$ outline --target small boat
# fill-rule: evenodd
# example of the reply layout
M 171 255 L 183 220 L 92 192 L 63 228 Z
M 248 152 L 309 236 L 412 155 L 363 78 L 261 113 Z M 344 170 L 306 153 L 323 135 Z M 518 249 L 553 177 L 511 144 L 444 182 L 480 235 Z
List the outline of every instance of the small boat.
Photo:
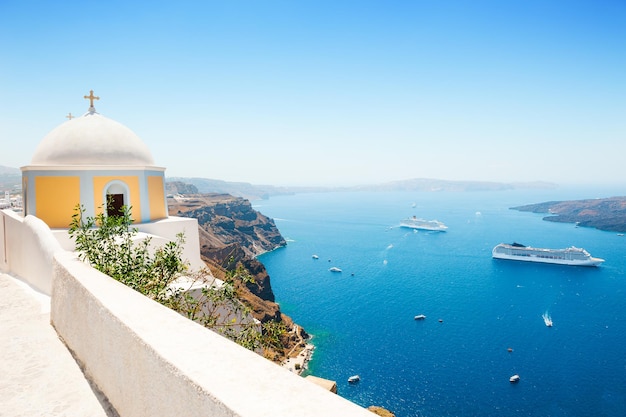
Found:
M 416 320 L 422 320 L 426 318 L 426 316 L 422 314 L 418 315 L 417 315 L 413 318 Z
M 360 381 L 360 376 L 358 375 L 353 375 L 348 378 L 348 382 L 351 383 L 356 383 Z
M 319 256 L 315 254 L 311 256 L 313 257 L 311 258 L 315 259 L 319 259 Z
M 342 272 L 342 270 L 340 268 L 336 267 L 333 267 L 329 268 L 329 271 L 332 272 Z
M 547 312 L 543 314 L 542 317 L 546 326 L 548 327 L 552 327 L 553 325 L 552 319 L 551 318 L 548 314 Z
M 511 383 L 516 383 L 520 381 L 520 376 L 516 374 L 512 376 L 511 376 L 509 380 L 510 380 Z

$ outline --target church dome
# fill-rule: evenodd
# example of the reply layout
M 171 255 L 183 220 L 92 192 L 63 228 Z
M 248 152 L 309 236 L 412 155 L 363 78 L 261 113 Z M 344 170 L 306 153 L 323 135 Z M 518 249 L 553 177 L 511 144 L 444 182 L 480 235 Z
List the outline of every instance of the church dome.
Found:
M 58 166 L 92 165 L 107 166 L 154 166 L 154 161 L 149 149 L 135 133 L 125 126 L 99 114 L 91 107 L 89 112 L 82 116 L 70 120 L 57 127 L 45 136 L 36 149 L 31 161 L 31 165 Z

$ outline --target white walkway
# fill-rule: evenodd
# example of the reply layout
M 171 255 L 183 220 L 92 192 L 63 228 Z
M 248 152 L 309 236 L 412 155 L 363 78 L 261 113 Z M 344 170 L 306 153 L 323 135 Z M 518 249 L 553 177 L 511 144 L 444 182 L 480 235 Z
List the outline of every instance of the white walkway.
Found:
M 84 417 L 115 416 L 114 411 L 107 411 L 99 401 L 77 364 L 50 324 L 50 298 L 36 292 L 25 284 L 5 274 L 0 273 L 0 417 Z

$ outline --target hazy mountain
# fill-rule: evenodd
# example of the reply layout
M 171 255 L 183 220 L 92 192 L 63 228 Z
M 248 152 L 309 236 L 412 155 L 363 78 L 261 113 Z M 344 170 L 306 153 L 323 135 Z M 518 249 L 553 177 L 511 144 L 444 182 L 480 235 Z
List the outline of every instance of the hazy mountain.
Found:
M 456 181 L 422 178 L 393 181 L 382 183 L 347 187 L 311 186 L 284 186 L 260 185 L 243 182 L 231 182 L 215 179 L 192 177 L 167 177 L 167 193 L 178 192 L 182 194 L 193 193 L 212 193 L 228 194 L 253 200 L 266 199 L 272 196 L 300 193 L 317 192 L 356 191 L 425 191 L 429 192 L 450 191 L 498 191 L 516 189 L 554 189 L 559 187 L 555 184 L 546 182 L 515 182 L 507 183 L 480 181 Z M 0 184 L 5 188 L 21 186 L 21 171 L 15 168 L 0 166 Z M 195 187 L 195 192 L 185 188 L 182 184 L 190 185 Z M 172 187 L 171 183 L 182 183 Z M 172 191 L 180 188 L 183 191 Z
M 377 184 L 346 187 L 314 187 L 286 186 L 280 187 L 269 185 L 255 185 L 243 182 L 229 182 L 220 180 L 201 178 L 172 177 L 167 179 L 168 182 L 178 182 L 194 185 L 199 193 L 224 193 L 253 200 L 258 199 L 265 199 L 272 196 L 299 193 L 316 192 L 355 191 L 425 191 L 429 192 L 448 191 L 498 191 L 516 189 L 553 189 L 558 188 L 556 184 L 545 182 L 520 182 L 506 183 L 475 181 L 453 181 L 433 179 L 414 179 L 395 181 Z

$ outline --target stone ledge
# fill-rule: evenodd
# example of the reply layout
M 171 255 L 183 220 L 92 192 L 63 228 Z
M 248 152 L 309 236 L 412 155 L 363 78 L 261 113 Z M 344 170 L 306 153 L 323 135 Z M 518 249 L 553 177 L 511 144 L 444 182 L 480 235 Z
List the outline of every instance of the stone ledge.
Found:
M 121 416 L 149 416 L 196 415 L 256 417 L 270 416 L 275 417 L 285 416 L 318 417 L 331 415 L 352 416 L 371 416 L 368 411 L 345 399 L 333 394 L 213 332 L 206 329 L 91 268 L 68 252 L 55 255 L 55 272 L 53 278 L 51 320 L 57 331 L 82 365 L 86 374 L 107 397 Z

